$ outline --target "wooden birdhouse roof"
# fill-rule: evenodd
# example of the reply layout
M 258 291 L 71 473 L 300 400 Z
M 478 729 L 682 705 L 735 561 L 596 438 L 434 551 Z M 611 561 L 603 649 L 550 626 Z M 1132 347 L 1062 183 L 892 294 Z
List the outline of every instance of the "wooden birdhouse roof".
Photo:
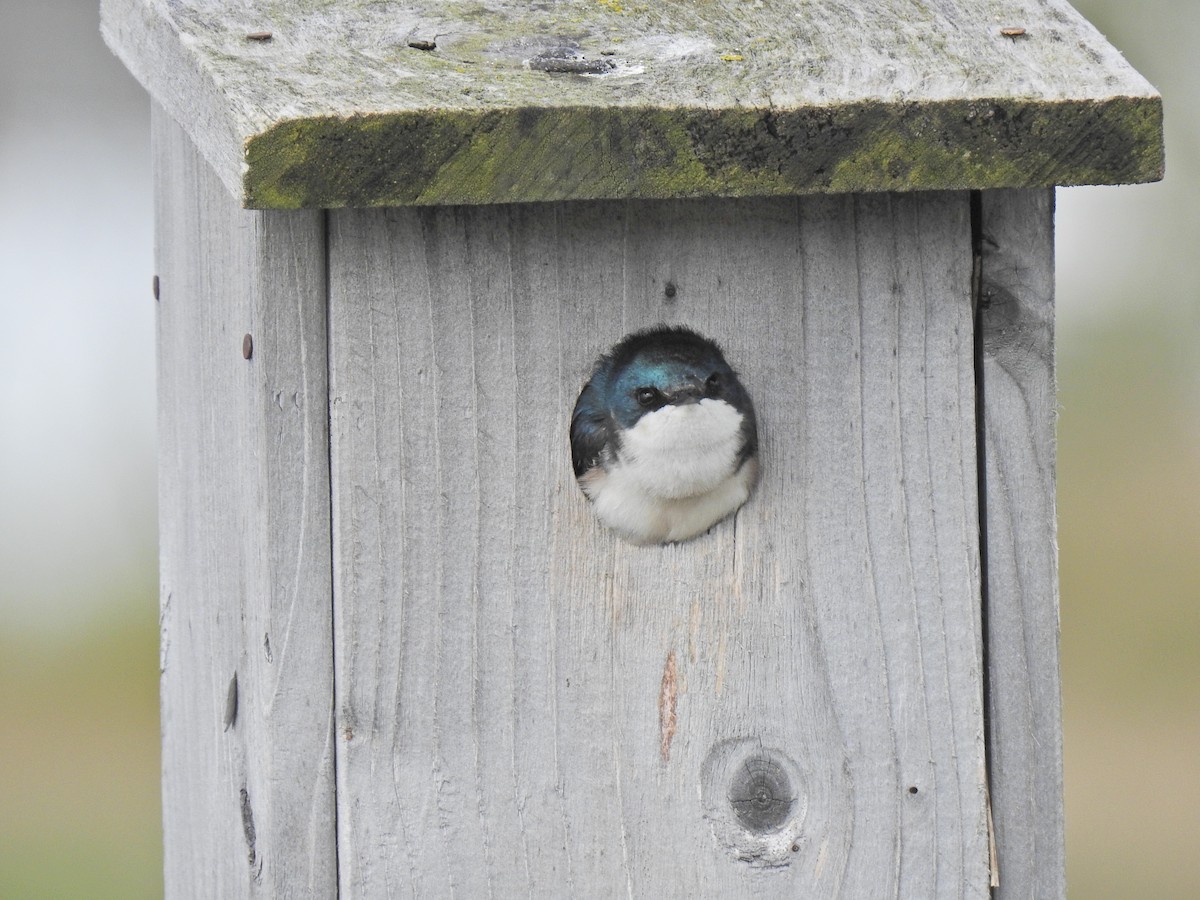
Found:
M 249 208 L 278 208 L 487 203 L 607 198 L 667 198 L 1126 183 L 1157 180 L 1163 169 L 1161 97 L 1090 24 L 1062 0 L 646 0 L 292 0 L 286 3 L 218 0 L 103 0 L 103 32 L 109 44 L 151 94 L 183 127 L 228 187 Z

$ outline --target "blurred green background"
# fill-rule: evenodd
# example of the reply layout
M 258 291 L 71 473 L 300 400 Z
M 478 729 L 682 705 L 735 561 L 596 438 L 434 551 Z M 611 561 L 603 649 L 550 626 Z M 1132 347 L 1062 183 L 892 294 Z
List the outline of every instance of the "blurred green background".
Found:
M 0 496 L 0 898 L 151 898 L 162 894 L 158 770 L 156 539 L 154 457 L 154 324 L 148 100 L 99 40 L 96 0 L 0 0 Z M 1058 191 L 1059 502 L 1069 890 L 1077 898 L 1193 898 L 1200 883 L 1200 209 L 1200 1 L 1081 0 L 1075 4 L 1165 94 L 1168 176 L 1162 184 L 1117 188 L 1077 188 Z

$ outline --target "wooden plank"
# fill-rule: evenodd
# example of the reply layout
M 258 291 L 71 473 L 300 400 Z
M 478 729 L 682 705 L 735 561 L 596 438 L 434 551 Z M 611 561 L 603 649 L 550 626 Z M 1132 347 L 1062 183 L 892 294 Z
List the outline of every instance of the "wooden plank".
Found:
M 336 890 L 326 326 L 323 216 L 315 213 L 254 213 L 239 209 L 181 129 L 156 105 L 154 116 L 157 260 L 160 289 L 158 310 L 161 561 L 161 672 L 166 896 L 170 897 L 333 896 Z M 243 357 L 244 334 L 252 335 L 249 360 Z
M 956 193 L 792 200 L 600 203 L 338 212 L 330 214 L 330 311 L 340 896 L 864 896 L 987 897 L 989 879 L 981 673 L 980 592 L 968 195 Z M 572 478 L 566 435 L 571 408 L 594 357 L 629 330 L 661 321 L 686 323 L 720 341 L 758 403 L 764 473 L 756 494 L 734 519 L 685 544 L 641 549 L 621 542 L 596 522 Z M 736 801 L 763 779 L 784 802 L 778 820 L 754 819 Z
M 1163 175 L 1161 97 L 1065 0 L 894 0 L 871 3 L 660 0 L 653 4 L 564 0 L 555 3 L 344 0 L 299 0 L 285 4 L 232 4 L 215 0 L 103 0 L 104 37 L 141 82 L 186 128 L 237 198 L 251 207 L 318 207 L 505 202 L 642 197 L 749 196 L 892 190 L 1007 187 L 1156 180 Z M 434 42 L 432 50 L 410 47 L 412 39 Z
M 989 757 L 1000 879 L 999 898 L 1048 898 L 1065 896 L 1061 707 L 1058 655 L 1059 628 L 1055 496 L 1055 420 L 1053 268 L 1053 192 L 1034 190 L 985 192 L 982 196 L 982 379 L 984 404 L 989 698 Z

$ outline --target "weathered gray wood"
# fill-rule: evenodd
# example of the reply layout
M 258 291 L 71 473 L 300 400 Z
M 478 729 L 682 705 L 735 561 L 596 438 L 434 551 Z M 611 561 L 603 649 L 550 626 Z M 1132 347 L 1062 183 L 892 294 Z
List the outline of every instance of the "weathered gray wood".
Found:
M 982 194 L 982 371 L 983 375 L 987 557 L 987 631 L 989 678 L 989 758 L 1000 877 L 999 898 L 1048 898 L 1065 896 L 1061 710 L 1058 658 L 1058 592 L 1055 500 L 1055 397 L 1053 326 L 1053 193 L 1049 191 L 1001 191 Z
M 340 896 L 987 897 L 989 871 L 981 678 L 980 589 L 968 200 L 965 193 L 788 200 L 566 204 L 331 213 L 329 246 Z M 686 545 L 639 549 L 621 542 L 596 522 L 571 476 L 566 433 L 570 409 L 594 356 L 629 330 L 660 321 L 684 322 L 721 341 L 757 401 L 764 473 L 756 494 L 734 519 Z M 739 818 L 736 804 L 757 772 L 794 803 L 773 832 L 755 833 Z
M 181 122 L 236 196 L 251 207 L 322 207 L 647 197 L 792 195 L 796 193 L 1033 186 L 1154 180 L 1162 173 L 1161 98 L 1064 0 L 949 0 L 706 2 L 664 0 L 651 4 L 586 0 L 465 2 L 313 0 L 268 4 L 199 0 L 103 0 L 103 29 L 109 43 L 152 94 Z M 435 50 L 412 49 L 412 38 L 436 41 Z M 271 40 L 248 40 L 247 34 L 265 31 Z
M 154 119 L 157 261 L 159 278 L 159 424 L 161 564 L 161 667 L 166 895 L 170 897 L 333 896 L 336 890 L 326 326 L 323 218 L 317 213 L 254 213 L 239 209 L 180 128 L 156 105 Z M 253 335 L 252 358 L 243 358 L 243 334 Z

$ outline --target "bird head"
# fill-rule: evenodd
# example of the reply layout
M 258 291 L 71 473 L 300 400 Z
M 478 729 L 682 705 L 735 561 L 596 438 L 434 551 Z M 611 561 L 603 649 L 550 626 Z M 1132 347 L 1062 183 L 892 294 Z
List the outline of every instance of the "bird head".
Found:
M 605 380 L 603 395 L 604 402 L 617 424 L 623 429 L 633 428 L 643 416 L 670 406 L 684 406 L 708 399 L 723 401 L 745 415 L 750 405 L 744 388 L 716 344 L 685 328 L 659 327 L 631 335 L 616 346 L 607 357 L 608 376 Z

